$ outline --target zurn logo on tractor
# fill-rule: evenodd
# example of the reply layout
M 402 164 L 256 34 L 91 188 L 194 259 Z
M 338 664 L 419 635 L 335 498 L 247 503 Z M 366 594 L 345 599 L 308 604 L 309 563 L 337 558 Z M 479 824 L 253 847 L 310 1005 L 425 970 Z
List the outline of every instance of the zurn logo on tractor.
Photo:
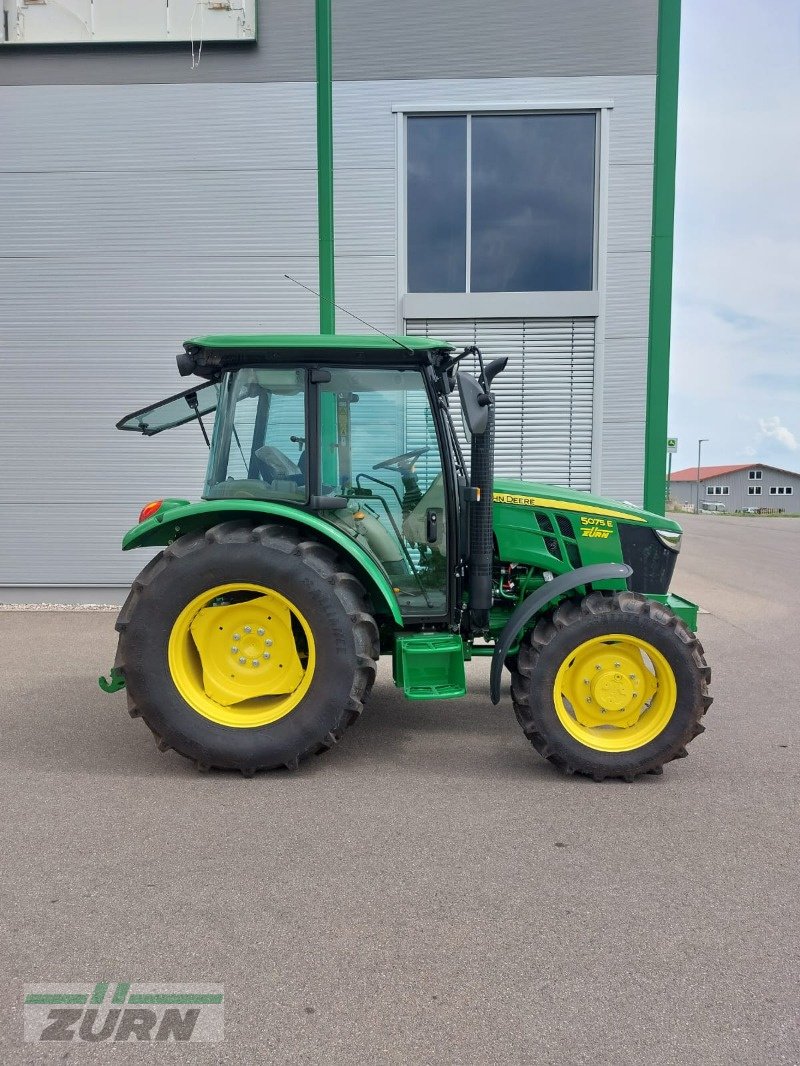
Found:
M 79 1042 L 215 1042 L 224 1039 L 224 991 L 220 984 L 160 984 L 99 981 L 95 983 L 43 984 L 26 984 L 24 999 L 24 1025 L 26 1041 Z
M 118 653 L 105 690 L 125 688 L 129 714 L 146 722 L 162 751 L 174 749 L 201 769 L 234 769 L 249 777 L 261 769 L 291 768 L 336 746 L 367 704 L 380 656 L 392 657 L 394 682 L 408 699 L 437 701 L 466 694 L 464 660 L 486 656 L 493 704 L 509 698 L 525 735 L 540 754 L 563 772 L 633 780 L 687 754 L 687 746 L 703 729 L 710 676 L 696 632 L 697 607 L 669 590 L 682 535 L 672 519 L 569 488 L 494 477 L 494 436 L 497 402 L 491 386 L 509 360 L 485 362 L 477 346 L 458 352 L 443 339 L 383 336 L 263 335 L 202 337 L 184 342 L 178 371 L 197 380 L 192 387 L 122 418 L 117 428 L 150 436 L 196 420 L 210 450 L 202 500 L 155 499 L 146 504 L 122 548 L 162 547 L 137 577 L 117 620 Z M 455 407 L 470 444 L 466 455 L 450 409 Z

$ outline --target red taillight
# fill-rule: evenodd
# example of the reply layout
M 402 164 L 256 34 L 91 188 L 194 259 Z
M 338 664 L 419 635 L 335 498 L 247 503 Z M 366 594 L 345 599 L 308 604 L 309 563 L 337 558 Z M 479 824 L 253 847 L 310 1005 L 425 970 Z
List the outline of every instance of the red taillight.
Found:
M 143 522 L 154 515 L 162 506 L 163 499 L 147 502 L 142 509 L 139 516 L 139 523 Z

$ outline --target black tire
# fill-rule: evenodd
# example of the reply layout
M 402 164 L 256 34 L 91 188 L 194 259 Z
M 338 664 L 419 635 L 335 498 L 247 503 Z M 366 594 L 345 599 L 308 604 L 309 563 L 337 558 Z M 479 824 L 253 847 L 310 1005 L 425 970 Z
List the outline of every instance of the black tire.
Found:
M 257 770 L 297 766 L 303 759 L 331 748 L 360 714 L 374 680 L 379 652 L 379 635 L 364 588 L 330 547 L 308 537 L 294 526 L 275 524 L 254 527 L 236 520 L 183 536 L 156 556 L 137 577 L 115 625 L 120 635 L 116 663 L 125 678 L 130 715 L 144 718 L 162 751 L 172 748 L 195 762 L 198 769 L 219 768 L 237 769 L 249 777 Z M 260 583 L 288 597 L 306 617 L 316 644 L 316 668 L 307 694 L 289 714 L 273 723 L 253 728 L 234 728 L 221 725 L 197 713 L 179 694 L 169 671 L 167 649 L 172 626 L 183 608 L 203 591 L 234 581 Z
M 565 601 L 548 617 L 540 619 L 522 641 L 511 690 L 516 716 L 529 740 L 541 755 L 567 774 L 581 773 L 599 780 L 618 777 L 630 782 L 643 773 L 661 774 L 664 763 L 686 756 L 688 743 L 705 729 L 700 721 L 713 700 L 708 694 L 710 671 L 703 656 L 703 649 L 695 634 L 667 607 L 630 592 L 607 594 L 594 591 L 579 601 Z M 664 730 L 645 745 L 627 752 L 604 752 L 590 748 L 571 735 L 562 724 L 555 709 L 553 690 L 559 667 L 575 648 L 585 641 L 608 633 L 627 633 L 646 641 L 663 654 L 676 677 L 677 697 L 675 708 Z

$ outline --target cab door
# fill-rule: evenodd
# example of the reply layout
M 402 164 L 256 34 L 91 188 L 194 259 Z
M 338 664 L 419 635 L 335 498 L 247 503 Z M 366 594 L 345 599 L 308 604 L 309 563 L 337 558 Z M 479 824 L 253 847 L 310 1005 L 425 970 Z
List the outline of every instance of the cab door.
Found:
M 325 518 L 345 527 L 373 554 L 392 580 L 403 617 L 441 617 L 447 613 L 448 585 L 448 546 L 445 486 L 441 451 L 424 377 L 418 369 L 329 368 L 330 380 L 319 384 L 319 464 L 323 495 L 338 495 L 348 500 L 347 510 L 323 513 Z

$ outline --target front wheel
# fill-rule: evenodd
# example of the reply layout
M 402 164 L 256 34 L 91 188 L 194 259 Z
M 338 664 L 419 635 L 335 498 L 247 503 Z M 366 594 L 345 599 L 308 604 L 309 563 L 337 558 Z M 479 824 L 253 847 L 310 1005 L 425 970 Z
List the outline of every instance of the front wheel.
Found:
M 631 781 L 641 773 L 661 773 L 663 764 L 686 755 L 686 745 L 704 729 L 700 720 L 712 702 L 707 692 L 711 674 L 696 635 L 667 607 L 633 593 L 604 594 L 596 591 L 578 601 L 565 601 L 547 618 L 541 619 L 521 644 L 512 682 L 512 694 L 516 715 L 531 743 L 542 755 L 566 773 L 583 773 L 597 780 L 614 777 Z

